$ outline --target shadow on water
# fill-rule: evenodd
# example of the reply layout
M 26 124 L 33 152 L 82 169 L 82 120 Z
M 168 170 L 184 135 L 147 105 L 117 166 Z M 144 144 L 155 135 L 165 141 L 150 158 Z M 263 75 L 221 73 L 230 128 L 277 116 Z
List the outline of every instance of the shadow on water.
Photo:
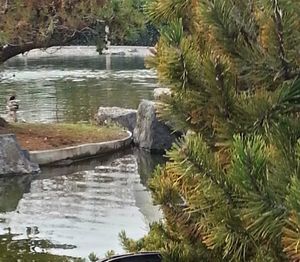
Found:
M 0 178 L 0 213 L 9 212 L 10 212 L 16 209 L 20 199 L 22 198 L 24 193 L 28 193 L 30 190 L 30 185 L 32 180 L 32 176 L 20 176 L 22 177 L 6 178 Z
M 79 173 L 83 171 L 89 170 L 93 170 L 96 166 L 103 165 L 108 165 L 113 161 L 118 158 L 120 158 L 133 152 L 131 148 L 129 148 L 118 152 L 114 153 L 96 157 L 86 159 L 74 162 L 69 165 L 65 165 L 47 166 L 41 167 L 41 171 L 42 171 L 40 176 L 36 177 L 37 180 L 61 176 L 69 174 Z
M 146 187 L 148 187 L 148 181 L 151 177 L 154 170 L 158 165 L 163 166 L 166 162 L 166 158 L 163 156 L 159 154 L 152 154 L 149 152 L 141 149 L 135 148 L 134 149 L 134 154 L 137 160 L 138 168 L 138 172 L 140 176 L 141 180 L 141 183 Z
M 81 161 L 68 166 L 44 167 L 41 174 L 34 177 L 28 176 L 0 179 L 0 261 L 55 261 L 75 261 L 71 257 L 84 258 L 91 252 L 98 252 L 101 247 L 106 244 L 101 253 L 101 257 L 108 249 L 116 249 L 114 242 L 118 241 L 117 233 L 124 229 L 140 231 L 136 236 L 142 237 L 139 227 L 158 220 L 162 217 L 153 207 L 149 193 L 146 189 L 148 180 L 156 164 L 163 164 L 164 160 L 161 156 L 151 155 L 147 152 L 135 149 L 129 149 L 110 155 Z M 134 158 L 137 164 L 137 177 L 129 173 L 105 173 L 101 172 L 108 166 L 114 167 L 114 163 L 127 161 L 131 162 Z M 108 228 L 98 232 L 95 237 L 92 232 L 104 227 Z M 143 222 L 136 220 L 139 216 L 143 217 Z M 88 243 L 93 243 L 93 246 L 85 247 Z M 112 235 L 112 231 L 117 231 L 116 235 Z M 89 242 L 86 238 L 91 238 L 93 242 Z M 63 204 L 62 210 L 58 204 Z M 104 220 L 105 216 L 111 221 Z M 110 243 L 114 237 L 116 241 Z M 120 247 L 117 252 L 122 253 Z M 106 214 L 112 212 L 112 216 Z

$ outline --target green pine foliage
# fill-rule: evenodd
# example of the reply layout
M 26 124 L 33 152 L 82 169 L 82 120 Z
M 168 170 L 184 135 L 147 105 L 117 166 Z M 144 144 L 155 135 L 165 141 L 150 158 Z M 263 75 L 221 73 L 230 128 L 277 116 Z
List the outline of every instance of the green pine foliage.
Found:
M 160 82 L 171 89 L 173 95 L 159 104 L 159 111 L 161 118 L 172 123 L 177 129 L 188 133 L 167 154 L 169 160 L 165 167 L 158 167 L 150 184 L 155 202 L 161 206 L 165 216 L 163 222 L 152 225 L 150 233 L 141 240 L 135 241 L 127 238 L 125 232 L 120 235 L 124 247 L 130 251 L 159 250 L 167 261 L 300 261 L 300 121 L 299 117 L 300 103 L 300 0 L 153 0 L 148 6 L 147 12 L 152 22 L 161 27 L 161 36 L 156 48 L 157 54 L 148 60 L 149 64 L 157 70 Z

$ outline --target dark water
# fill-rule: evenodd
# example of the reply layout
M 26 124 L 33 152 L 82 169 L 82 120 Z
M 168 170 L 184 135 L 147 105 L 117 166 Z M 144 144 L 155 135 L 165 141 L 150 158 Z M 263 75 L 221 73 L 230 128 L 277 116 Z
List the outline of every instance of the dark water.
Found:
M 153 71 L 145 69 L 144 64 L 144 58 L 137 56 L 130 57 L 114 56 L 72 56 L 72 52 L 67 56 L 61 56 L 21 58 L 14 59 L 6 63 L 0 72 L 2 79 L 0 83 L 0 114 L 5 112 L 5 99 L 12 91 L 16 93 L 20 103 L 19 118 L 23 118 L 27 121 L 60 122 L 65 121 L 69 122 L 88 121 L 93 118 L 99 106 L 119 106 L 129 108 L 136 108 L 142 99 L 152 99 L 152 89 L 156 87 L 156 76 Z
M 66 261 L 63 255 L 74 257 L 85 258 L 93 251 L 101 257 L 109 250 L 115 250 L 118 254 L 123 252 L 117 235 L 124 229 L 130 237 L 139 238 L 148 232 L 148 224 L 162 217 L 157 207 L 153 206 L 150 194 L 147 188 L 147 181 L 156 163 L 162 161 L 161 157 L 155 158 L 145 153 L 130 150 L 109 156 L 80 162 L 68 167 L 44 168 L 39 176 L 31 177 L 27 176 L 0 180 L 0 261 Z M 0 83 L 0 114 L 5 111 L 4 99 L 13 89 L 20 101 L 19 117 L 28 121 L 51 122 L 68 122 L 87 121 L 91 119 L 99 106 L 119 106 L 135 109 L 142 98 L 152 98 L 152 91 L 156 84 L 155 73 L 144 68 L 144 59 L 140 57 L 112 57 L 110 61 L 104 56 L 75 56 L 71 54 L 67 56 L 56 56 L 26 59 L 22 58 L 15 59 L 5 64 L 0 72 L 2 79 Z M 120 163 L 128 166 L 129 171 L 116 168 Z

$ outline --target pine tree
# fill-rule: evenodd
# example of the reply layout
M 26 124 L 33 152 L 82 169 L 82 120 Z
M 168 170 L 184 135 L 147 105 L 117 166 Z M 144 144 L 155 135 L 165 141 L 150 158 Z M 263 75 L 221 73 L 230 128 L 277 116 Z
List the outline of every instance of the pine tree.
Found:
M 300 123 L 299 119 L 300 101 L 300 0 L 153 0 L 148 8 L 149 18 L 161 28 L 161 36 L 157 46 L 157 54 L 148 62 L 157 70 L 160 82 L 171 89 L 173 95 L 158 105 L 158 110 L 162 119 L 171 122 L 177 129 L 188 133 L 167 154 L 169 160 L 165 167 L 158 167 L 150 184 L 155 202 L 160 204 L 165 216 L 164 222 L 153 224 L 148 235 L 137 241 L 129 239 L 123 232 L 120 237 L 124 246 L 128 251 L 159 250 L 167 261 L 300 261 Z

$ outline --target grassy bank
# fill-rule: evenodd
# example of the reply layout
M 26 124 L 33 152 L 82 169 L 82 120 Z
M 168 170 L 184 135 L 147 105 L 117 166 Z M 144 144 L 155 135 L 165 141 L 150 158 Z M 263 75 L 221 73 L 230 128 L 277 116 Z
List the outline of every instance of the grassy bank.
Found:
M 21 147 L 28 150 L 41 150 L 59 148 L 86 143 L 110 141 L 123 138 L 127 135 L 125 131 L 118 127 L 112 127 L 100 126 L 85 124 L 55 124 L 51 123 L 47 124 L 25 123 L 19 123 L 15 124 L 11 124 L 4 128 L 0 128 L 0 134 L 15 133 Z

